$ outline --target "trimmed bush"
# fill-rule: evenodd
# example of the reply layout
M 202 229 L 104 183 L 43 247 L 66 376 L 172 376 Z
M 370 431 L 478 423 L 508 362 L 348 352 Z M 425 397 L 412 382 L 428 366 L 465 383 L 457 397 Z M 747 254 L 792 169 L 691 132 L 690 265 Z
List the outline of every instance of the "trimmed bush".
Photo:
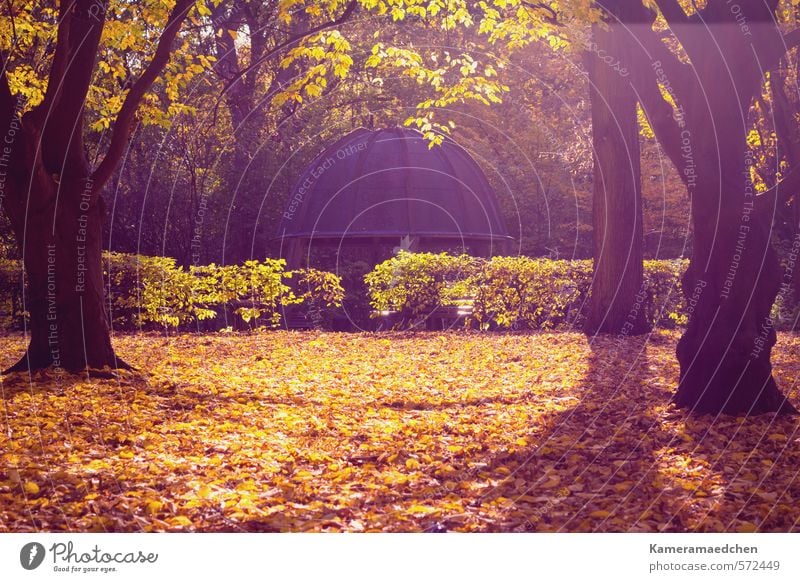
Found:
M 413 327 L 417 322 L 438 307 L 456 305 L 459 299 L 471 295 L 472 291 L 468 283 L 473 275 L 477 273 L 483 261 L 467 255 L 453 256 L 448 254 L 412 253 L 401 251 L 397 256 L 378 265 L 364 277 L 369 291 L 370 304 L 377 313 L 386 312 L 398 312 L 403 326 Z
M 474 297 L 472 318 L 481 329 L 497 328 L 506 329 L 552 329 L 564 327 L 581 327 L 583 320 L 583 314 L 591 283 L 591 261 L 557 261 L 516 257 L 495 257 L 484 264 L 483 268 L 466 282 Z
M 592 279 L 592 261 L 559 261 L 521 257 L 494 257 L 490 261 L 461 256 L 402 253 L 396 257 L 382 263 L 365 277 L 372 305 L 376 312 L 395 312 L 400 314 L 400 326 L 411 327 L 422 317 L 441 306 L 451 306 L 468 297 L 471 301 L 472 313 L 464 323 L 484 329 L 583 329 Z M 660 327 L 673 327 L 686 323 L 685 304 L 680 288 L 680 278 L 689 262 L 681 260 L 668 261 L 646 261 L 644 283 L 636 307 L 644 311 L 649 322 Z
M 126 330 L 161 328 L 185 328 L 203 321 L 214 320 L 219 328 L 227 317 L 219 317 L 231 313 L 235 322 L 248 327 L 276 327 L 280 325 L 282 306 L 299 305 L 317 311 L 340 306 L 344 295 L 337 275 L 311 269 L 286 272 L 284 260 L 249 261 L 242 265 L 221 266 L 213 265 L 194 267 L 187 270 L 177 265 L 174 259 L 166 257 L 154 257 L 116 253 L 105 253 L 103 263 L 108 311 L 113 329 Z M 7 304 L 11 314 L 21 319 L 22 273 L 18 261 L 0 259 L 0 299 Z M 317 318 L 321 325 L 325 318 Z

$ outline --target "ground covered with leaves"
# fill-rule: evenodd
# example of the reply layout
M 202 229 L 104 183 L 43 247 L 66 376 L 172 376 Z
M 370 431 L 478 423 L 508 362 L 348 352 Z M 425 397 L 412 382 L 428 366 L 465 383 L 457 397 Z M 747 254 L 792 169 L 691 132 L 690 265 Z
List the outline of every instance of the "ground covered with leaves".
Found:
M 126 336 L 115 340 L 119 353 L 141 371 L 103 380 L 48 373 L 4 377 L 0 405 L 0 531 L 800 531 L 800 437 L 797 418 L 690 417 L 667 404 L 677 379 L 674 333 L 659 333 L 645 339 L 600 339 L 590 343 L 581 334 L 557 333 L 514 335 L 443 333 L 368 335 L 278 332 L 253 335 Z M 782 335 L 774 357 L 779 384 L 799 405 L 800 337 Z M 3 365 L 11 364 L 24 348 L 22 336 L 0 338 Z

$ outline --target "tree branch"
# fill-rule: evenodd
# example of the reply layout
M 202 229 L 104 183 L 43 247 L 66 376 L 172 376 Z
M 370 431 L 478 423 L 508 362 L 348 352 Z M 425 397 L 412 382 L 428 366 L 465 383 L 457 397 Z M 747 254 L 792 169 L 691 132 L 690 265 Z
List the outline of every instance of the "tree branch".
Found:
M 800 191 L 800 165 L 795 165 L 781 181 L 765 192 L 756 197 L 756 209 L 763 210 L 771 208 L 776 204 L 785 204 Z
M 648 121 L 664 151 L 681 174 L 681 178 L 686 184 L 687 178 L 680 170 L 685 164 L 682 155 L 682 129 L 675 117 L 674 106 L 663 97 L 660 83 L 669 86 L 671 96 L 679 107 L 687 102 L 689 96 L 692 92 L 691 79 L 691 67 L 681 62 L 664 44 L 649 24 L 636 27 L 634 33 L 645 54 L 640 54 L 638 59 L 634 57 L 632 83 Z
M 220 94 L 220 98 L 224 96 L 241 78 L 276 54 L 289 47 L 306 37 L 339 25 L 343 23 L 352 15 L 358 4 L 358 0 L 351 0 L 347 5 L 343 13 L 337 18 L 331 21 L 312 27 L 300 34 L 291 36 L 284 42 L 277 45 L 252 62 L 236 74 L 225 86 Z
M 541 2 L 531 2 L 526 0 L 522 0 L 521 4 L 526 7 L 535 10 L 547 11 L 548 15 L 544 17 L 544 20 L 550 24 L 556 26 L 564 26 L 558 19 L 558 12 L 550 6 Z
M 656 4 L 669 25 L 688 24 L 689 22 L 689 17 L 677 0 L 656 0 Z
M 61 91 L 61 87 L 63 78 L 67 64 L 70 58 L 69 35 L 69 27 L 72 17 L 72 11 L 68 9 L 72 5 L 72 0 L 61 0 L 59 6 L 59 15 L 56 40 L 56 47 L 48 78 L 47 89 L 43 100 L 39 107 L 41 111 L 50 111 L 53 105 Z
M 699 29 L 695 25 L 700 22 L 697 18 L 689 17 L 677 0 L 657 0 L 655 2 L 673 34 L 677 38 L 690 59 L 695 63 L 695 58 L 699 56 L 697 53 L 698 42 L 691 32 Z
M 70 3 L 66 0 L 62 0 L 62 9 L 70 12 L 65 17 L 68 34 L 65 43 L 60 37 L 57 42 L 62 50 L 62 56 L 56 62 L 59 67 L 63 61 L 63 71 L 55 88 L 48 87 L 48 92 L 53 91 L 51 100 L 37 106 L 32 116 L 42 123 L 42 155 L 45 166 L 50 173 L 61 175 L 85 175 L 87 168 L 83 143 L 82 127 L 83 111 L 94 71 L 95 62 L 106 16 L 107 0 L 75 0 Z
M 13 12 L 13 6 L 11 0 L 6 0 L 6 4 L 8 9 L 8 19 L 9 17 L 12 33 L 12 47 L 16 47 L 18 44 L 18 39 L 15 20 Z
M 0 52 L 0 122 L 3 128 L 7 128 L 14 114 L 15 104 L 15 100 L 10 88 L 6 72 L 8 64 L 8 55 L 4 52 Z
M 778 66 L 785 54 L 791 50 L 800 46 L 800 28 L 791 31 L 779 37 L 779 42 L 775 43 L 774 48 L 767 54 L 763 57 L 764 61 L 764 67 L 765 71 L 771 70 Z
M 655 76 L 640 72 L 634 81 L 633 86 L 649 124 L 653 130 L 662 148 L 680 174 L 682 179 L 686 184 L 686 176 L 681 172 L 681 168 L 684 164 L 681 148 L 682 140 L 680 127 L 675 119 L 675 115 L 672 105 L 664 99 Z
M 105 184 L 113 174 L 125 150 L 132 129 L 134 125 L 136 112 L 144 96 L 162 72 L 168 63 L 172 50 L 172 45 L 189 11 L 194 4 L 194 0 L 178 0 L 169 17 L 157 45 L 153 58 L 140 77 L 130 89 L 115 121 L 110 143 L 104 158 L 92 176 L 93 186 L 93 198 L 97 197 Z

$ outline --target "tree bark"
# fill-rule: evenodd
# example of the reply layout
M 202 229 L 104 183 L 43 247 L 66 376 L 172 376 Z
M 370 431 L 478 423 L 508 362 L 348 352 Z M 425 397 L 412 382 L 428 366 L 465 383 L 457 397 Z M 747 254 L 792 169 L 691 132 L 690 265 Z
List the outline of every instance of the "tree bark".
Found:
M 677 405 L 697 413 L 749 415 L 769 412 L 792 413 L 796 411 L 779 390 L 772 375 L 770 356 L 777 337 L 770 313 L 783 278 L 777 255 L 771 245 L 773 209 L 757 203 L 750 175 L 752 155 L 747 142 L 750 107 L 761 89 L 764 63 L 774 60 L 783 38 L 774 21 L 775 2 L 742 4 L 735 13 L 722 0 L 710 0 L 697 16 L 688 17 L 674 0 L 658 0 L 658 4 L 692 64 L 688 65 L 666 50 L 651 28 L 653 15 L 646 24 L 630 27 L 635 42 L 646 54 L 637 55 L 636 88 L 655 134 L 683 177 L 691 202 L 693 241 L 690 265 L 683 279 L 683 288 L 690 314 L 688 327 L 678 343 L 677 355 L 680 365 L 680 382 L 674 400 Z M 666 91 L 677 105 L 675 110 L 663 95 Z M 667 103 L 669 115 L 663 114 Z
M 30 342 L 26 353 L 19 362 L 5 372 L 31 370 L 52 366 L 74 372 L 87 368 L 129 367 L 116 357 L 111 343 L 104 303 L 104 284 L 101 259 L 103 212 L 102 198 L 91 197 L 92 183 L 85 165 L 79 172 L 74 168 L 60 176 L 48 172 L 35 148 L 40 136 L 33 122 L 14 138 L 7 209 L 15 236 L 20 243 L 27 280 Z
M 634 335 L 647 333 L 649 326 L 645 316 L 643 281 L 643 224 L 641 190 L 640 148 L 637 113 L 637 97 L 631 85 L 629 65 L 631 52 L 626 32 L 614 21 L 625 9 L 622 2 L 605 1 L 604 6 L 612 16 L 608 28 L 594 25 L 588 53 L 592 115 L 594 166 L 593 197 L 593 243 L 595 264 L 588 315 L 585 330 L 588 335 L 603 333 Z
M 684 293 L 693 311 L 687 328 L 678 344 L 677 355 L 680 366 L 680 383 L 674 399 L 677 405 L 699 413 L 758 414 L 768 412 L 794 413 L 793 407 L 780 392 L 772 375 L 771 352 L 777 338 L 770 312 L 781 285 L 781 270 L 777 255 L 771 245 L 769 221 L 753 211 L 754 188 L 740 179 L 738 184 L 698 184 L 706 192 L 720 192 L 721 196 L 698 196 L 693 208 L 695 239 L 692 260 L 683 280 Z M 746 162 L 734 169 L 729 162 L 722 170 L 726 175 L 743 177 Z

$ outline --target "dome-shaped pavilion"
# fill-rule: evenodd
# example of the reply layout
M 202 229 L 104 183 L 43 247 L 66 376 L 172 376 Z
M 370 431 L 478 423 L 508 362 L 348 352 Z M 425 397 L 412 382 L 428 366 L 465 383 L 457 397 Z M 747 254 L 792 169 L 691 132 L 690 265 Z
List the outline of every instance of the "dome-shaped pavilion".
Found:
M 420 131 L 397 127 L 377 130 L 359 128 L 343 137 L 319 154 L 301 176 L 290 194 L 277 235 L 283 240 L 284 256 L 293 264 L 301 262 L 310 247 L 353 245 L 395 245 L 415 251 L 451 249 L 487 256 L 505 251 L 510 238 L 499 211 L 495 194 L 481 169 L 467 152 L 450 139 L 432 149 Z

